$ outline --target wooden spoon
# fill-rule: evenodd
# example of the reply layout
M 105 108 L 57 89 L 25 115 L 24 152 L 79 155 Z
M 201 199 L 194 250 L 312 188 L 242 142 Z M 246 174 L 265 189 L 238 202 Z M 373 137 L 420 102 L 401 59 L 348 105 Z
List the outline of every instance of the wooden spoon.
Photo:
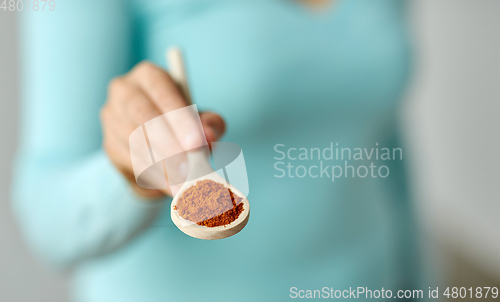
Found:
M 189 171 L 186 182 L 181 187 L 175 196 L 171 204 L 171 218 L 175 225 L 183 232 L 188 235 L 196 238 L 209 240 L 220 239 L 232 236 L 242 230 L 248 222 L 250 209 L 248 199 L 238 190 L 227 182 L 226 180 L 213 170 L 208 160 L 208 155 L 203 149 L 187 152 L 187 159 Z M 220 184 L 229 189 L 236 195 L 242 198 L 243 210 L 237 219 L 229 224 L 221 226 L 213 227 L 200 226 L 194 222 L 188 221 L 181 217 L 175 208 L 179 199 L 186 190 L 198 182 L 205 180 L 211 180 Z M 170 75 L 182 92 L 187 102 L 192 103 L 190 97 L 186 74 L 180 50 L 174 47 L 167 50 L 167 58 L 169 65 Z M 196 178 L 199 174 L 204 176 Z

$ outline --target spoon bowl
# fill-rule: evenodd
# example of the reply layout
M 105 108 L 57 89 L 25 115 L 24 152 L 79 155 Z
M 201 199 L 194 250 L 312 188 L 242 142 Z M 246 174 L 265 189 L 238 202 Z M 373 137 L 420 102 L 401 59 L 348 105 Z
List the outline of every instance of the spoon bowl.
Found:
M 174 223 L 181 231 L 190 236 L 196 238 L 209 240 L 220 239 L 232 236 L 241 231 L 247 223 L 249 218 L 250 208 L 248 200 L 242 193 L 232 186 L 228 184 L 224 179 L 215 172 L 214 172 L 201 178 L 189 181 L 183 184 L 183 185 L 171 203 L 171 218 Z M 241 203 L 243 203 L 243 210 L 238 217 L 238 218 L 229 224 L 221 226 L 211 227 L 203 226 L 186 220 L 180 216 L 178 211 L 175 208 L 180 197 L 189 187 L 196 185 L 196 183 L 203 180 L 210 180 L 222 184 L 236 195 L 242 198 Z
M 175 225 L 183 232 L 188 235 L 196 238 L 209 240 L 226 238 L 235 234 L 242 230 L 248 221 L 250 209 L 248 199 L 238 190 L 212 169 L 203 150 L 187 152 L 187 155 L 189 168 L 188 181 L 184 182 L 171 203 L 171 218 Z M 221 226 L 209 227 L 196 224 L 196 222 L 189 221 L 181 217 L 176 209 L 177 203 L 179 199 L 186 190 L 203 180 L 210 180 L 223 185 L 226 188 L 232 191 L 236 195 L 242 199 L 243 209 L 238 218 L 229 224 Z M 198 177 L 200 175 L 204 176 Z

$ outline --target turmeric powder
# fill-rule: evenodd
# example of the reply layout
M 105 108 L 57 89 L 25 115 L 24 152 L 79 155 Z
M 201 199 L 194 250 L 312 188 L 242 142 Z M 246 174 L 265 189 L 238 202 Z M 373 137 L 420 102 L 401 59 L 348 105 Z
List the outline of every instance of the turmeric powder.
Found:
M 243 210 L 242 198 L 233 193 L 230 189 L 221 184 L 211 180 L 198 181 L 198 182 L 183 192 L 174 208 L 182 218 L 196 223 L 201 226 L 212 227 L 227 225 L 236 220 Z

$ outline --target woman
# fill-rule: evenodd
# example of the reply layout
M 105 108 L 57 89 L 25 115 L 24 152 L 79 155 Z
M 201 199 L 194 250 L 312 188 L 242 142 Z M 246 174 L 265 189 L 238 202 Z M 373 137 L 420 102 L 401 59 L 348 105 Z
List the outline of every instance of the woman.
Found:
M 414 289 L 416 281 L 414 235 L 401 161 L 391 161 L 389 177 L 345 177 L 332 182 L 329 178 L 284 176 L 276 168 L 278 148 L 326 148 L 333 142 L 350 148 L 399 147 L 396 109 L 409 73 L 409 48 L 402 0 L 282 1 L 246 0 L 236 1 L 114 0 L 59 3 L 54 12 L 25 13 L 22 20 L 23 68 L 23 128 L 17 165 L 14 207 L 27 239 L 38 254 L 58 267 L 72 268 L 74 277 L 73 300 L 82 302 L 109 301 L 279 301 L 293 298 L 301 290 L 329 288 L 343 290 L 360 286 L 372 289 Z M 169 76 L 164 60 L 165 50 L 172 44 L 184 49 L 193 99 L 204 113 L 200 116 L 209 142 L 219 139 L 228 125 L 225 140 L 239 144 L 244 152 L 248 173 L 252 213 L 249 223 L 240 234 L 224 240 L 210 241 L 196 240 L 181 233 L 170 220 L 168 192 L 141 189 L 134 183 L 127 138 L 136 127 L 161 114 L 186 105 Z M 302 163 L 286 158 L 293 165 Z M 177 137 L 180 145 L 186 137 Z

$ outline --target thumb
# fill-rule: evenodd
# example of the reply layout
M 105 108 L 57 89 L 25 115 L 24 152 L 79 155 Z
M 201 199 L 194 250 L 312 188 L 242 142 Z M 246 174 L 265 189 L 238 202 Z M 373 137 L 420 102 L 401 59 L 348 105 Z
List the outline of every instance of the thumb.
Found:
M 216 141 L 221 138 L 225 131 L 226 126 L 224 121 L 221 116 L 215 113 L 211 112 L 204 112 L 200 114 L 201 121 L 205 134 L 206 138 L 208 142 L 212 142 Z

